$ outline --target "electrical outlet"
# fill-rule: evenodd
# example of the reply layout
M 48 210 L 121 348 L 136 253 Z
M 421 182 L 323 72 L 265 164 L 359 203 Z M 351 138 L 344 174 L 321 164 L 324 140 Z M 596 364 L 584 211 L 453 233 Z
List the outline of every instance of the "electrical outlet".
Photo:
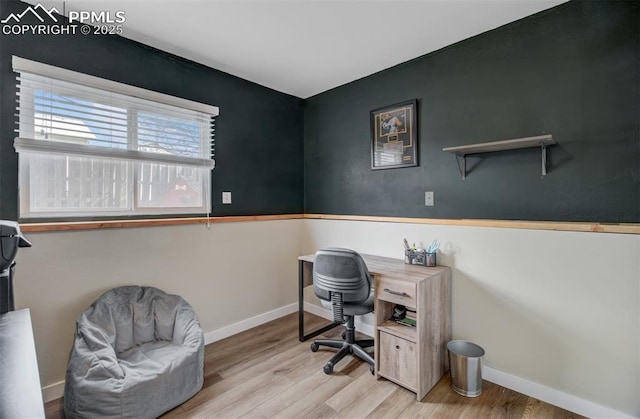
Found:
M 231 192 L 222 192 L 222 204 L 231 204 L 232 202 Z
M 425 192 L 425 206 L 434 206 L 434 192 L 432 191 L 427 191 L 429 192 Z

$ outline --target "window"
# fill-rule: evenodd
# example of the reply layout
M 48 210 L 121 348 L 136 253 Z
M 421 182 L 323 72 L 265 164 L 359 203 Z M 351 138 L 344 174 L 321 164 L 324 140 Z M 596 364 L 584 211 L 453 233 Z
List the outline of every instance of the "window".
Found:
M 210 203 L 209 195 L 211 170 L 214 166 L 213 151 L 214 118 L 218 115 L 218 108 L 18 58 L 13 56 L 14 71 L 18 72 L 19 125 L 14 145 L 19 155 L 20 213 L 23 218 L 47 217 L 52 218 L 147 214 L 184 214 L 209 213 Z

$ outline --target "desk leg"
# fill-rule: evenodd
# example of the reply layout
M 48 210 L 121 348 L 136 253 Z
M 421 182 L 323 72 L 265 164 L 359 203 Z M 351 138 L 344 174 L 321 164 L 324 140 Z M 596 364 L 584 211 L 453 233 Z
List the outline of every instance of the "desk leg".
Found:
M 302 342 L 305 340 L 304 335 L 304 292 L 303 294 L 304 286 L 303 281 L 304 271 L 303 273 L 304 265 L 303 267 L 304 261 L 300 260 L 298 262 L 299 277 L 298 280 L 298 288 L 299 310 L 298 316 L 299 324 L 299 341 Z
M 305 335 L 304 330 L 304 291 L 303 293 L 305 287 L 304 282 L 304 261 L 300 260 L 298 262 L 299 273 L 298 284 L 299 312 L 298 311 L 299 328 L 299 341 L 302 342 L 316 336 L 337 326 L 342 324 L 338 322 L 333 322 L 323 327 L 311 332 Z

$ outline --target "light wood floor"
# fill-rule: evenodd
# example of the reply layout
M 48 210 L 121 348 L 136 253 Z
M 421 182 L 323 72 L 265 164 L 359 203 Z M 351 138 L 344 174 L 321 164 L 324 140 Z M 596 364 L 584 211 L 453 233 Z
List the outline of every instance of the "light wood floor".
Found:
M 310 342 L 299 343 L 297 339 L 297 314 L 293 314 L 207 346 L 205 352 L 205 379 L 203 389 L 191 399 L 164 415 L 163 418 L 203 418 L 208 417 L 231 418 L 323 418 L 327 417 L 348 418 L 578 418 L 575 414 L 488 382 L 483 381 L 483 394 L 476 398 L 466 398 L 451 391 L 449 377 L 447 373 L 424 399 L 418 403 L 413 393 L 383 379 L 377 380 L 371 375 L 366 364 L 348 357 L 338 364 L 333 375 L 325 375 L 322 368 L 331 355 L 331 351 L 321 349 L 314 354 L 309 348 Z M 62 403 L 61 399 L 45 404 L 46 418 L 64 418 Z M 306 318 L 308 330 L 328 321 L 309 314 Z M 339 336 L 339 328 L 324 335 L 331 338 Z

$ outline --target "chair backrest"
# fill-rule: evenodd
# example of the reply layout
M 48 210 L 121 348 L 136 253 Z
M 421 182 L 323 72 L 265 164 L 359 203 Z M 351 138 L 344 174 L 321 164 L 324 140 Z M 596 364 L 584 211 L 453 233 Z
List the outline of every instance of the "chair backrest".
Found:
M 132 286 L 123 286 L 106 291 L 78 318 L 77 327 L 83 329 L 85 335 L 92 331 L 101 337 L 107 339 L 117 355 L 135 346 L 154 341 L 171 341 L 173 337 L 176 317 L 176 313 L 188 304 L 182 297 L 170 294 L 154 287 Z
M 331 293 L 342 293 L 342 303 L 361 303 L 368 299 L 371 289 L 371 278 L 365 262 L 359 254 L 353 250 L 340 248 L 327 248 L 316 251 L 313 269 L 313 286 L 315 294 L 321 299 L 331 301 Z

